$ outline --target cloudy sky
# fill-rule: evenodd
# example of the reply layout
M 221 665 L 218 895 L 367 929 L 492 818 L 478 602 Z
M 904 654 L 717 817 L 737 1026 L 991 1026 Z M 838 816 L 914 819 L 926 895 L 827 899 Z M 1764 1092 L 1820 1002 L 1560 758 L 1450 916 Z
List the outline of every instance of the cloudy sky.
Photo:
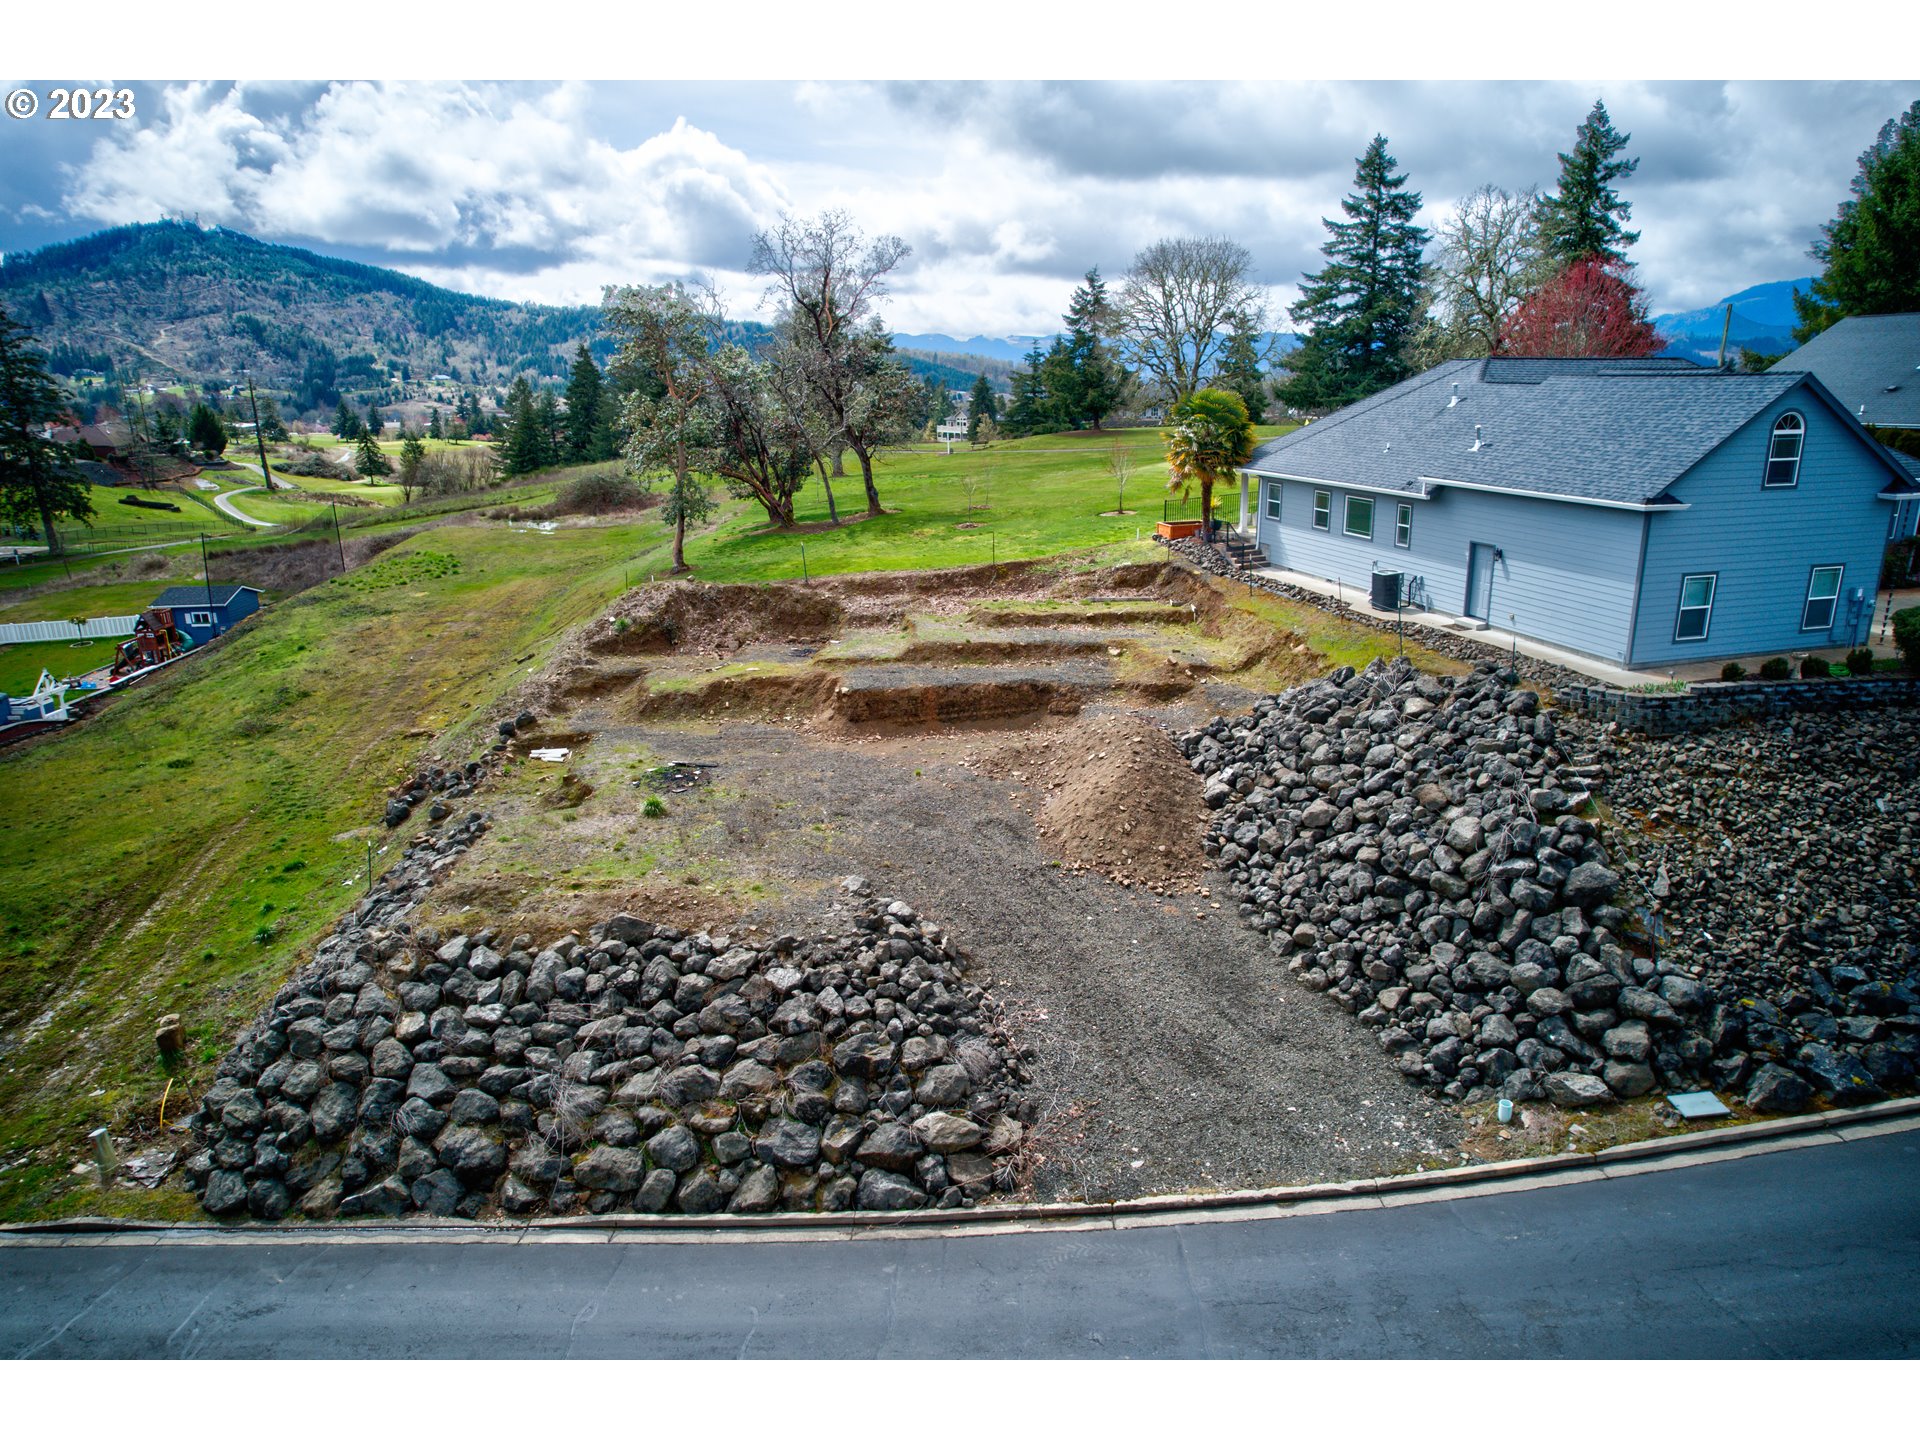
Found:
M 602 286 L 708 273 L 743 314 L 759 301 L 760 285 L 743 271 L 753 234 L 783 213 L 845 206 L 869 232 L 897 232 L 914 248 L 885 311 L 895 330 L 998 335 L 1052 331 L 1075 281 L 1092 264 L 1116 278 L 1139 247 L 1163 235 L 1225 233 L 1249 247 L 1278 317 L 1325 236 L 1320 224 L 1351 186 L 1354 159 L 1377 130 L 1425 200 L 1428 225 L 1478 183 L 1550 186 L 1577 124 L 1600 95 L 1642 163 L 1623 188 L 1643 237 L 1634 255 L 1656 312 L 1699 307 L 1749 285 L 1808 274 L 1807 246 L 1836 206 L 1877 128 L 1920 96 L 1913 82 L 1662 82 L 1584 81 L 1213 84 L 1124 82 L 734 83 L 192 82 L 139 84 L 137 122 L 9 126 L 0 183 L 0 247 L 16 251 L 119 223 L 183 216 L 398 269 L 462 290 L 549 302 L 597 302 Z

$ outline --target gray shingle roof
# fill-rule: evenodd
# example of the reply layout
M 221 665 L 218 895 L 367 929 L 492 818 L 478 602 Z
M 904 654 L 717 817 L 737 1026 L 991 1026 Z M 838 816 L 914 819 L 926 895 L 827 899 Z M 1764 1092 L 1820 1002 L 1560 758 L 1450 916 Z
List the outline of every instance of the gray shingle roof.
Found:
M 1247 470 L 1426 496 L 1438 481 L 1594 503 L 1636 505 L 1657 504 L 1666 488 L 1774 401 L 1807 380 L 1794 373 L 1736 374 L 1683 364 L 1584 360 L 1537 361 L 1498 359 L 1451 361 L 1256 449 Z
M 1920 428 L 1920 313 L 1853 317 L 1843 319 L 1779 361 L 1773 369 L 1811 372 L 1817 377 L 1849 411 L 1866 424 L 1900 428 Z
M 209 587 L 202 585 L 178 585 L 167 588 L 152 603 L 155 608 L 208 608 Z M 225 607 L 240 591 L 255 589 L 251 587 L 232 585 L 215 585 L 211 587 L 213 609 Z

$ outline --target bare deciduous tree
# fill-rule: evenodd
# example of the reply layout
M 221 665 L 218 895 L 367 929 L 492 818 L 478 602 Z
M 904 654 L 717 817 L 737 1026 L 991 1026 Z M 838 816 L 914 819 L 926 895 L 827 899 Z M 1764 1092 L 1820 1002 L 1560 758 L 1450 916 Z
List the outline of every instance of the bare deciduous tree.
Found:
M 1162 239 L 1137 253 L 1121 285 L 1113 310 L 1112 329 L 1128 362 L 1165 390 L 1174 404 L 1187 399 L 1211 372 L 1237 313 L 1244 313 L 1257 329 L 1265 323 L 1264 293 L 1251 277 L 1252 257 L 1245 247 L 1224 237 Z
M 1115 441 L 1110 449 L 1105 468 L 1116 483 L 1117 495 L 1116 515 L 1125 515 L 1124 495 L 1126 484 L 1137 466 L 1131 449 L 1127 441 Z
M 1421 358 L 1427 365 L 1447 359 L 1486 356 L 1493 351 L 1503 328 L 1523 300 L 1547 279 L 1551 266 L 1543 251 L 1538 220 L 1540 196 L 1532 187 L 1517 193 L 1485 184 L 1464 197 L 1439 230 L 1440 251 L 1432 272 L 1433 328 L 1420 342 Z
M 782 327 L 794 347 L 800 375 L 830 430 L 829 448 L 842 442 L 859 460 L 870 516 L 882 513 L 873 474 L 873 454 L 881 446 L 899 441 L 909 427 L 912 379 L 906 368 L 890 358 L 891 345 L 874 307 L 886 293 L 886 277 L 911 251 L 898 236 L 884 235 L 869 241 L 843 210 L 831 210 L 810 221 L 788 216 L 755 238 L 751 269 L 770 278 L 767 296 L 780 307 Z

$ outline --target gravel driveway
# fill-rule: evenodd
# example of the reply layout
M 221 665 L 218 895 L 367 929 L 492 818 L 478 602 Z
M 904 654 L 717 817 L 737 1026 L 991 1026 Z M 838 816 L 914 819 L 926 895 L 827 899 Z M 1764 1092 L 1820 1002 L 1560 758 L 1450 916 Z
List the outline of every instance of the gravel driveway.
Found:
M 982 731 L 834 742 L 771 726 L 731 725 L 707 734 L 629 726 L 599 727 L 599 743 L 640 742 L 671 759 L 722 761 L 719 786 L 676 799 L 678 822 L 704 828 L 717 863 L 764 882 L 769 904 L 748 920 L 812 931 L 837 879 L 856 872 L 949 928 L 971 957 L 971 972 L 1006 1004 L 1031 1052 L 1032 1090 L 1044 1107 L 1035 1191 L 1043 1198 L 1101 1198 L 1363 1176 L 1458 1159 L 1456 1112 L 1407 1085 L 1371 1039 L 1342 1009 L 1292 983 L 1231 905 L 1197 894 L 1174 900 L 1060 868 L 1042 849 L 1013 782 L 990 779 L 957 763 L 996 741 Z

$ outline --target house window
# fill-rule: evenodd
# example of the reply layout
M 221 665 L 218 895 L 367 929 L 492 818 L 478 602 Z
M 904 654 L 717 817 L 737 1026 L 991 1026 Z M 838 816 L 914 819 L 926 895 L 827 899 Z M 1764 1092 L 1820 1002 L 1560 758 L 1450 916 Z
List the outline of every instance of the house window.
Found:
M 1717 575 L 1713 574 L 1688 575 L 1683 578 L 1674 639 L 1678 641 L 1703 640 L 1707 638 L 1717 584 Z
M 1395 535 L 1395 545 L 1399 548 L 1411 548 L 1412 508 L 1410 504 L 1402 503 L 1397 506 L 1397 513 Z
M 1313 528 L 1324 531 L 1330 529 L 1330 496 L 1328 491 L 1315 491 L 1312 522 Z
M 1271 482 L 1265 488 L 1265 516 L 1271 520 L 1279 520 L 1282 515 L 1283 485 L 1279 482 Z
M 186 614 L 184 623 L 190 626 L 209 628 L 214 624 L 212 612 L 204 611 L 191 611 Z
M 1785 488 L 1795 486 L 1804 443 L 1805 425 L 1803 417 L 1795 412 L 1787 412 L 1778 419 L 1773 427 L 1764 481 L 1765 488 Z
M 1843 566 L 1817 566 L 1812 569 L 1803 615 L 1801 630 L 1831 631 L 1843 573 Z
M 1349 536 L 1371 540 L 1373 536 L 1374 502 L 1370 497 L 1346 496 L 1343 524 L 1344 533 Z

